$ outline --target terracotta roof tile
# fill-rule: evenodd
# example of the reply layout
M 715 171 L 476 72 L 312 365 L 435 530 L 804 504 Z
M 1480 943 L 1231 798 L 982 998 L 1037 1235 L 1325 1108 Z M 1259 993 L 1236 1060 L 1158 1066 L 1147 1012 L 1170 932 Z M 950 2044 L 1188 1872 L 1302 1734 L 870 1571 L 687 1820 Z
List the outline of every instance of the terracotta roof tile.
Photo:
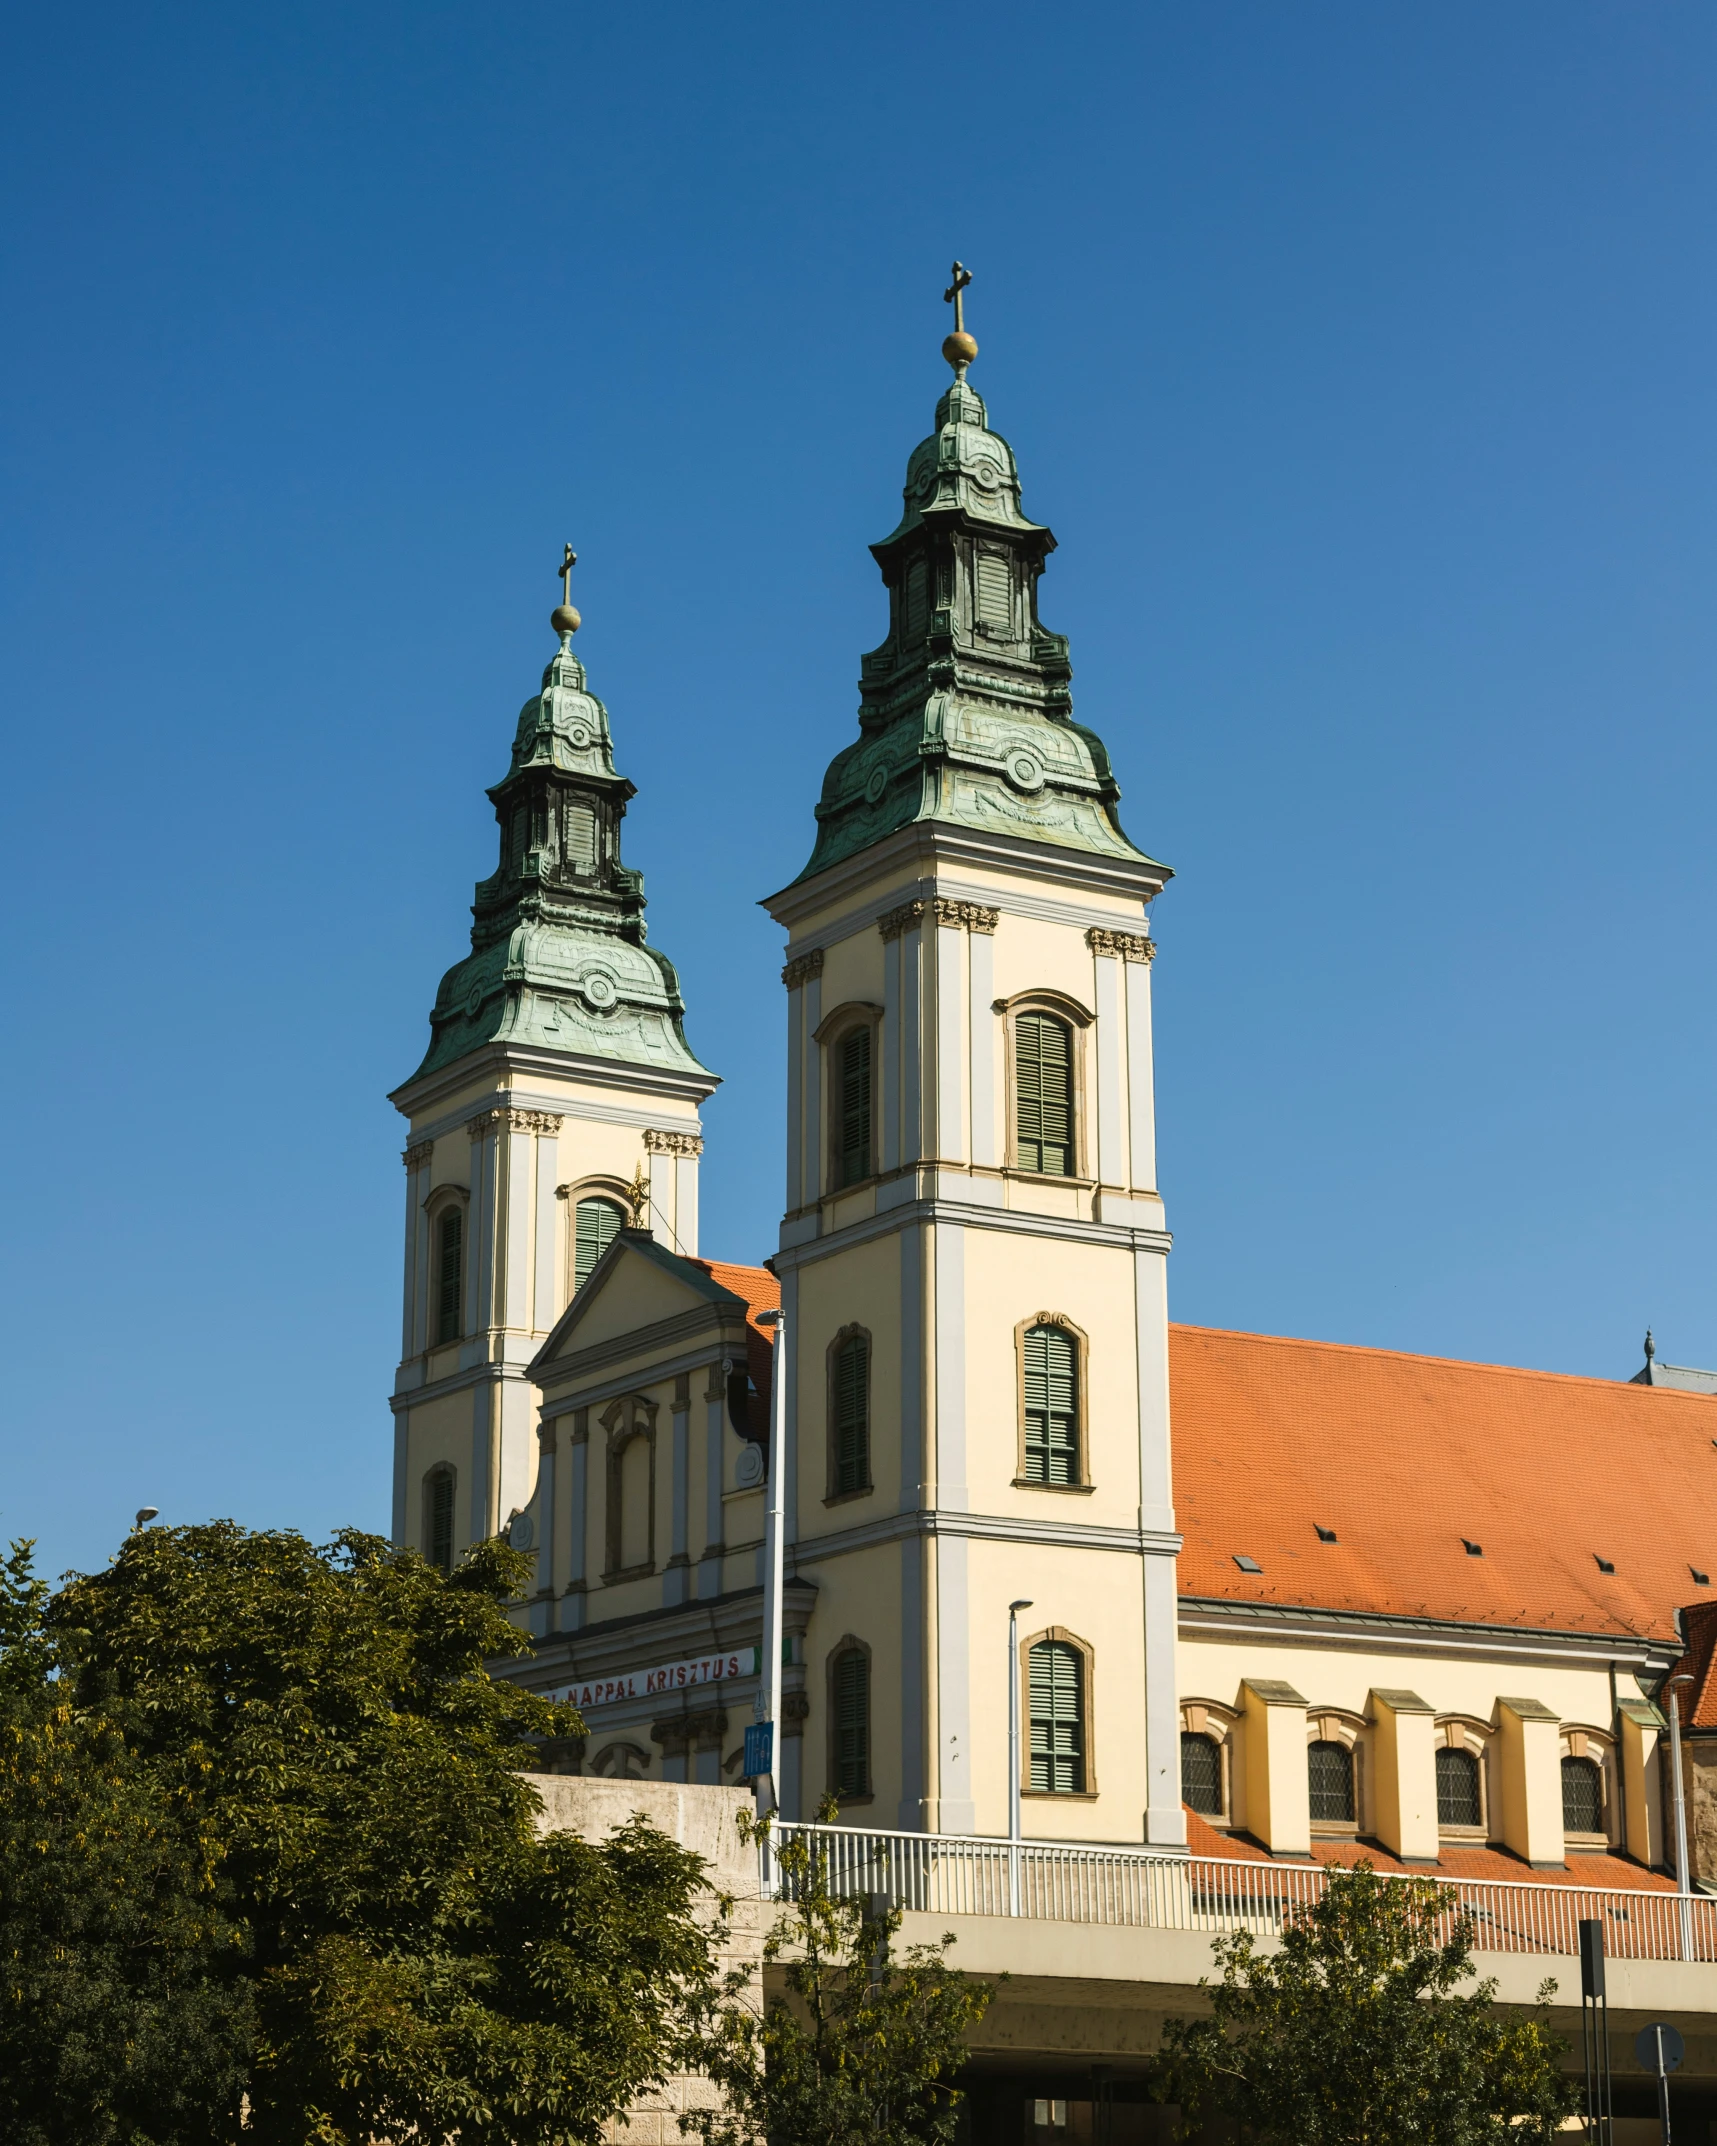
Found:
M 1364 1860 L 1380 1871 L 1431 1876 L 1443 1880 L 1468 1879 L 1640 1890 L 1675 1891 L 1674 1880 L 1619 1855 L 1573 1853 L 1565 1867 L 1535 1869 L 1506 1851 L 1490 1847 L 1446 1848 L 1435 1865 L 1402 1863 L 1377 1842 L 1313 1842 L 1312 1859 L 1325 1864 L 1351 1866 Z M 1196 1856 L 1245 1861 L 1273 1861 L 1267 1851 L 1246 1836 L 1223 1834 L 1190 1809 L 1186 1813 L 1190 1850 Z
M 1175 1498 L 1186 1547 L 1179 1562 L 1182 1593 L 1234 1601 L 1676 1640 L 1675 1610 L 1696 1591 L 1691 1570 L 1717 1571 L 1717 1400 L 1683 1391 L 1347 1346 L 1175 1325 L 1169 1329 Z M 1242 1573 L 1235 1556 L 1254 1558 L 1262 1572 Z
M 747 1357 L 749 1376 L 759 1398 L 759 1414 L 766 1438 L 774 1347 L 773 1329 L 756 1325 L 757 1313 L 780 1307 L 780 1285 L 777 1277 L 766 1268 L 697 1258 L 688 1263 L 704 1270 L 720 1286 L 742 1298 L 747 1303 Z
M 1687 1650 L 1669 1672 L 1671 1680 L 1686 1674 L 1695 1678 L 1691 1688 L 1681 1687 L 1675 1694 L 1683 1726 L 1692 1729 L 1717 1728 L 1717 1602 L 1694 1605 L 1683 1611 Z M 1667 1686 L 1658 1696 L 1659 1704 L 1667 1708 L 1669 1694 Z

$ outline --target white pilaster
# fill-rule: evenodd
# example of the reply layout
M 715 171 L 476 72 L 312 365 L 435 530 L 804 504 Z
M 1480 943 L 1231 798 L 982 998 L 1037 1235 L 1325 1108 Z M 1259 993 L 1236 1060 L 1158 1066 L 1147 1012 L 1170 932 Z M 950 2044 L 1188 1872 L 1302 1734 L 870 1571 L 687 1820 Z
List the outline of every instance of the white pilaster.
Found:
M 958 1162 L 967 1158 L 964 1105 L 967 1077 L 963 1045 L 964 954 L 967 935 L 961 923 L 939 917 L 934 932 L 934 964 L 932 982 L 935 1029 L 935 1119 L 932 1152 L 939 1161 Z
M 587 1412 L 575 1411 L 569 1449 L 571 1486 L 568 1538 L 568 1581 L 563 1601 L 562 1626 L 570 1630 L 581 1629 L 586 1621 L 586 1598 L 588 1543 L 588 1439 Z
M 1121 1063 L 1122 1052 L 1121 963 L 1119 956 L 1101 948 L 1094 950 L 1096 1120 L 1097 1137 L 1094 1174 L 1101 1185 L 1119 1187 L 1127 1183 L 1122 1144 Z
M 675 1380 L 671 1414 L 671 1478 L 670 1555 L 664 1581 L 664 1602 L 671 1605 L 686 1601 L 691 1588 L 688 1557 L 690 1392 L 690 1377 L 683 1374 Z
M 559 1244 L 560 1211 L 563 1203 L 557 1199 L 559 1118 L 545 1117 L 540 1121 L 537 1142 L 533 1224 L 534 1260 L 532 1327 L 537 1333 L 547 1333 L 557 1317 L 557 1281 L 562 1268 Z
M 996 1017 L 992 1009 L 994 996 L 994 920 L 971 928 L 968 945 L 969 976 L 968 1025 L 970 1056 L 969 1120 L 971 1129 L 971 1159 L 974 1165 L 992 1167 L 1000 1162 L 998 1139 L 1001 1110 L 996 1081 Z
M 803 1204 L 803 1150 L 804 1062 L 805 1054 L 802 982 L 796 982 L 788 989 L 787 1058 L 786 1212 L 793 1213 Z M 783 975 L 793 975 L 794 965 L 789 964 Z
M 699 1160 L 695 1153 L 681 1153 L 675 1157 L 675 1174 L 676 1226 L 680 1251 L 687 1257 L 696 1257 L 698 1253 L 699 1229 Z
M 803 1200 L 807 1204 L 820 1199 L 823 1190 L 825 1174 L 822 1125 L 823 1052 L 812 1040 L 822 1021 L 822 977 L 823 957 L 820 951 L 814 957 L 815 965 L 807 978 L 803 996 L 805 1032 L 804 1057 L 804 1143 L 802 1167 Z
M 896 1168 L 900 1160 L 901 1019 L 901 940 L 898 932 L 885 936 L 883 950 L 884 974 L 884 1006 L 881 1043 L 882 1075 L 882 1168 L 885 1173 Z
M 427 1244 L 428 1228 L 422 1205 L 428 1193 L 434 1143 L 427 1141 L 408 1146 L 403 1157 L 406 1168 L 406 1199 L 401 1358 L 420 1354 L 424 1346 L 423 1332 L 426 1321 Z
M 555 1559 L 556 1465 L 560 1426 L 557 1420 L 550 1419 L 540 1424 L 538 1434 L 539 1454 L 537 1487 L 535 1497 L 536 1527 L 537 1593 L 547 1599 L 546 1611 L 536 1636 L 544 1636 L 555 1627 L 553 1598 Z
M 901 1071 L 902 1093 L 901 1163 L 917 1162 L 925 1151 L 922 1108 L 925 1086 L 923 1039 L 923 934 L 916 922 L 900 935 Z
M 1154 1105 L 1154 1081 L 1150 954 L 1125 961 L 1128 1040 L 1128 1070 L 1131 1170 L 1133 1187 L 1154 1191 L 1157 1177 Z M 1144 947 L 1153 947 L 1153 942 L 1144 940 Z
M 705 1506 L 704 1539 L 698 1589 L 700 1597 L 707 1598 L 722 1592 L 724 1543 L 722 1494 L 724 1486 L 726 1383 L 723 1365 L 719 1361 L 712 1366 L 705 1396 Z
M 505 1165 L 500 1188 L 498 1242 L 502 1249 L 502 1261 L 495 1288 L 495 1325 L 530 1330 L 533 1308 L 530 1232 L 535 1191 L 535 1115 L 514 1110 L 505 1112 L 501 1137 L 504 1143 Z

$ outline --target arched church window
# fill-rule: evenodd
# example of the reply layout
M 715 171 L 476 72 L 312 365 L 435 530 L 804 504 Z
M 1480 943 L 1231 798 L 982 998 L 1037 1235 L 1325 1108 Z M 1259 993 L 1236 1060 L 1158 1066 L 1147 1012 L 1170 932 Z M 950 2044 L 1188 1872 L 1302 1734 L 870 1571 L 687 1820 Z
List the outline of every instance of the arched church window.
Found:
M 1435 1752 L 1438 1823 L 1442 1827 L 1476 1828 L 1482 1824 L 1479 1767 L 1476 1755 L 1462 1748 L 1445 1746 Z
M 1034 1643 L 1029 1650 L 1030 1786 L 1035 1791 L 1055 1793 L 1084 1793 L 1086 1785 L 1086 1719 L 1084 1661 L 1081 1651 L 1067 1641 L 1046 1639 Z
M 837 1110 L 836 1115 L 838 1180 L 840 1187 L 857 1183 L 872 1175 L 872 1031 L 868 1026 L 851 1029 L 841 1036 L 836 1048 L 837 1072 Z
M 859 1644 L 846 1644 L 835 1655 L 831 1669 L 831 1709 L 833 1728 L 833 1772 L 836 1795 L 844 1798 L 870 1795 L 870 1658 L 868 1650 Z
M 614 1201 L 602 1198 L 589 1198 L 578 1202 L 575 1214 L 574 1291 L 581 1287 L 624 1224 L 623 1212 Z
M 869 1452 L 870 1340 L 861 1330 L 840 1336 L 834 1347 L 831 1366 L 832 1411 L 831 1494 L 840 1496 L 870 1489 Z
M 1192 1811 L 1208 1817 L 1220 1817 L 1223 1811 L 1220 1749 L 1214 1739 L 1202 1733 L 1183 1732 L 1180 1739 L 1182 1792 L 1183 1800 Z
M 1571 1834 L 1597 1834 L 1603 1831 L 1603 1809 L 1602 1782 L 1599 1766 L 1590 1758 L 1570 1756 L 1562 1758 L 1561 1767 L 1564 1832 Z
M 1069 1486 L 1079 1482 L 1078 1357 L 1074 1336 L 1058 1325 L 1040 1324 L 1028 1329 L 1023 1338 L 1023 1389 L 1025 1481 L 1054 1486 Z
M 1072 1176 L 1075 1172 L 1072 1036 L 1069 1026 L 1055 1016 L 1039 1012 L 1021 1013 L 1015 1024 L 1016 1161 L 1019 1169 L 1046 1175 Z
M 453 1561 L 454 1513 L 456 1482 L 455 1470 L 444 1464 L 432 1468 L 423 1481 L 423 1530 L 424 1552 L 427 1561 L 445 1574 L 450 1573 Z
M 437 1343 L 442 1344 L 458 1339 L 462 1330 L 463 1260 L 463 1211 L 457 1207 L 450 1207 L 441 1216 L 438 1229 L 437 1308 Z
M 1352 1823 L 1355 1818 L 1353 1755 L 1346 1745 L 1336 1741 L 1318 1740 L 1308 1746 L 1308 1784 L 1311 1822 L 1316 1823 Z

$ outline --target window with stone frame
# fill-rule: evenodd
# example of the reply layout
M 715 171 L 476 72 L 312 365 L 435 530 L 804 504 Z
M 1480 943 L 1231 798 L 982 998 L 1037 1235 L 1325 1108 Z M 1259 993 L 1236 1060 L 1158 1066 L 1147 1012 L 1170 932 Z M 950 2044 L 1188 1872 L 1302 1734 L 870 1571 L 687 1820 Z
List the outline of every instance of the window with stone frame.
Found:
M 1308 1745 L 1308 1776 L 1309 1816 L 1313 1824 L 1349 1824 L 1355 1821 L 1356 1811 L 1353 1754 L 1345 1743 L 1319 1738 Z
M 1046 1012 L 1024 1011 L 1014 1021 L 1015 1161 L 1020 1170 L 1044 1175 L 1069 1176 L 1076 1174 L 1073 1048 L 1072 1031 L 1068 1023 Z
M 1029 1787 L 1037 1793 L 1084 1794 L 1087 1789 L 1087 1706 L 1085 1658 L 1079 1648 L 1064 1640 L 1045 1639 L 1034 1642 L 1028 1652 Z
M 869 1025 L 849 1028 L 838 1037 L 834 1050 L 836 1176 L 838 1188 L 856 1184 L 873 1175 L 873 1031 Z
M 1027 1329 L 1022 1338 L 1022 1382 L 1024 1481 L 1058 1488 L 1080 1484 L 1079 1353 L 1076 1336 L 1059 1324 L 1040 1322 Z
M 866 1797 L 871 1793 L 870 1762 L 871 1737 L 870 1654 L 862 1645 L 848 1644 L 836 1651 L 831 1667 L 832 1774 L 835 1794 L 842 1799 Z
M 616 1201 L 598 1196 L 579 1200 L 575 1209 L 573 1289 L 581 1287 L 625 1224 L 625 1215 Z
M 838 1336 L 831 1353 L 830 1374 L 831 1436 L 830 1464 L 831 1496 L 850 1496 L 871 1489 L 869 1440 L 871 1371 L 871 1347 L 869 1334 L 854 1328 Z
M 423 1542 L 426 1561 L 446 1575 L 452 1571 L 453 1558 L 456 1476 L 452 1466 L 440 1464 L 430 1470 L 423 1480 Z
M 464 1259 L 464 1214 L 459 1206 L 448 1206 L 441 1214 L 437 1225 L 436 1328 L 437 1346 L 460 1339 L 462 1331 Z
M 1223 1814 L 1222 1757 L 1218 1742 L 1208 1734 L 1186 1731 L 1180 1737 L 1182 1797 L 1189 1809 L 1205 1817 L 1220 1818 Z
M 1443 1828 L 1479 1828 L 1483 1823 L 1480 1766 L 1479 1758 L 1472 1751 L 1456 1746 L 1442 1745 L 1436 1750 L 1435 1763 L 1438 1825 Z
M 1564 1756 L 1561 1761 L 1563 1824 L 1565 1834 L 1594 1836 L 1604 1832 L 1604 1800 L 1601 1768 L 1594 1759 L 1583 1756 Z

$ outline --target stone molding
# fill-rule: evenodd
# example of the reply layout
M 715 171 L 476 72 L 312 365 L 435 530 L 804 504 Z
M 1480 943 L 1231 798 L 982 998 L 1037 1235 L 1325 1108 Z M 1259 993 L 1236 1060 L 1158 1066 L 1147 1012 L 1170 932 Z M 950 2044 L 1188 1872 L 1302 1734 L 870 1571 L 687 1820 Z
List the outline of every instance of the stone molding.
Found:
M 1117 956 L 1127 961 L 1148 964 L 1154 960 L 1156 945 L 1151 937 L 1092 926 L 1085 934 L 1086 943 L 1094 954 Z
M 999 923 L 999 909 L 988 905 L 949 897 L 938 896 L 908 901 L 878 918 L 877 929 L 885 942 L 921 926 L 928 920 L 932 925 L 988 934 L 994 933 Z
M 558 1135 L 562 1121 L 559 1115 L 547 1112 L 500 1107 L 491 1109 L 468 1121 L 466 1127 L 467 1135 L 475 1141 L 491 1130 L 531 1134 Z
M 643 1145 L 647 1153 L 696 1158 L 702 1154 L 704 1143 L 700 1135 L 648 1127 L 643 1134 Z
M 819 947 L 789 961 L 781 971 L 783 985 L 790 991 L 799 988 L 810 978 L 821 974 L 825 965 L 825 951 Z
M 407 1147 L 402 1153 L 402 1161 L 408 1171 L 416 1169 L 428 1163 L 433 1156 L 434 1146 L 433 1140 L 422 1140 Z

